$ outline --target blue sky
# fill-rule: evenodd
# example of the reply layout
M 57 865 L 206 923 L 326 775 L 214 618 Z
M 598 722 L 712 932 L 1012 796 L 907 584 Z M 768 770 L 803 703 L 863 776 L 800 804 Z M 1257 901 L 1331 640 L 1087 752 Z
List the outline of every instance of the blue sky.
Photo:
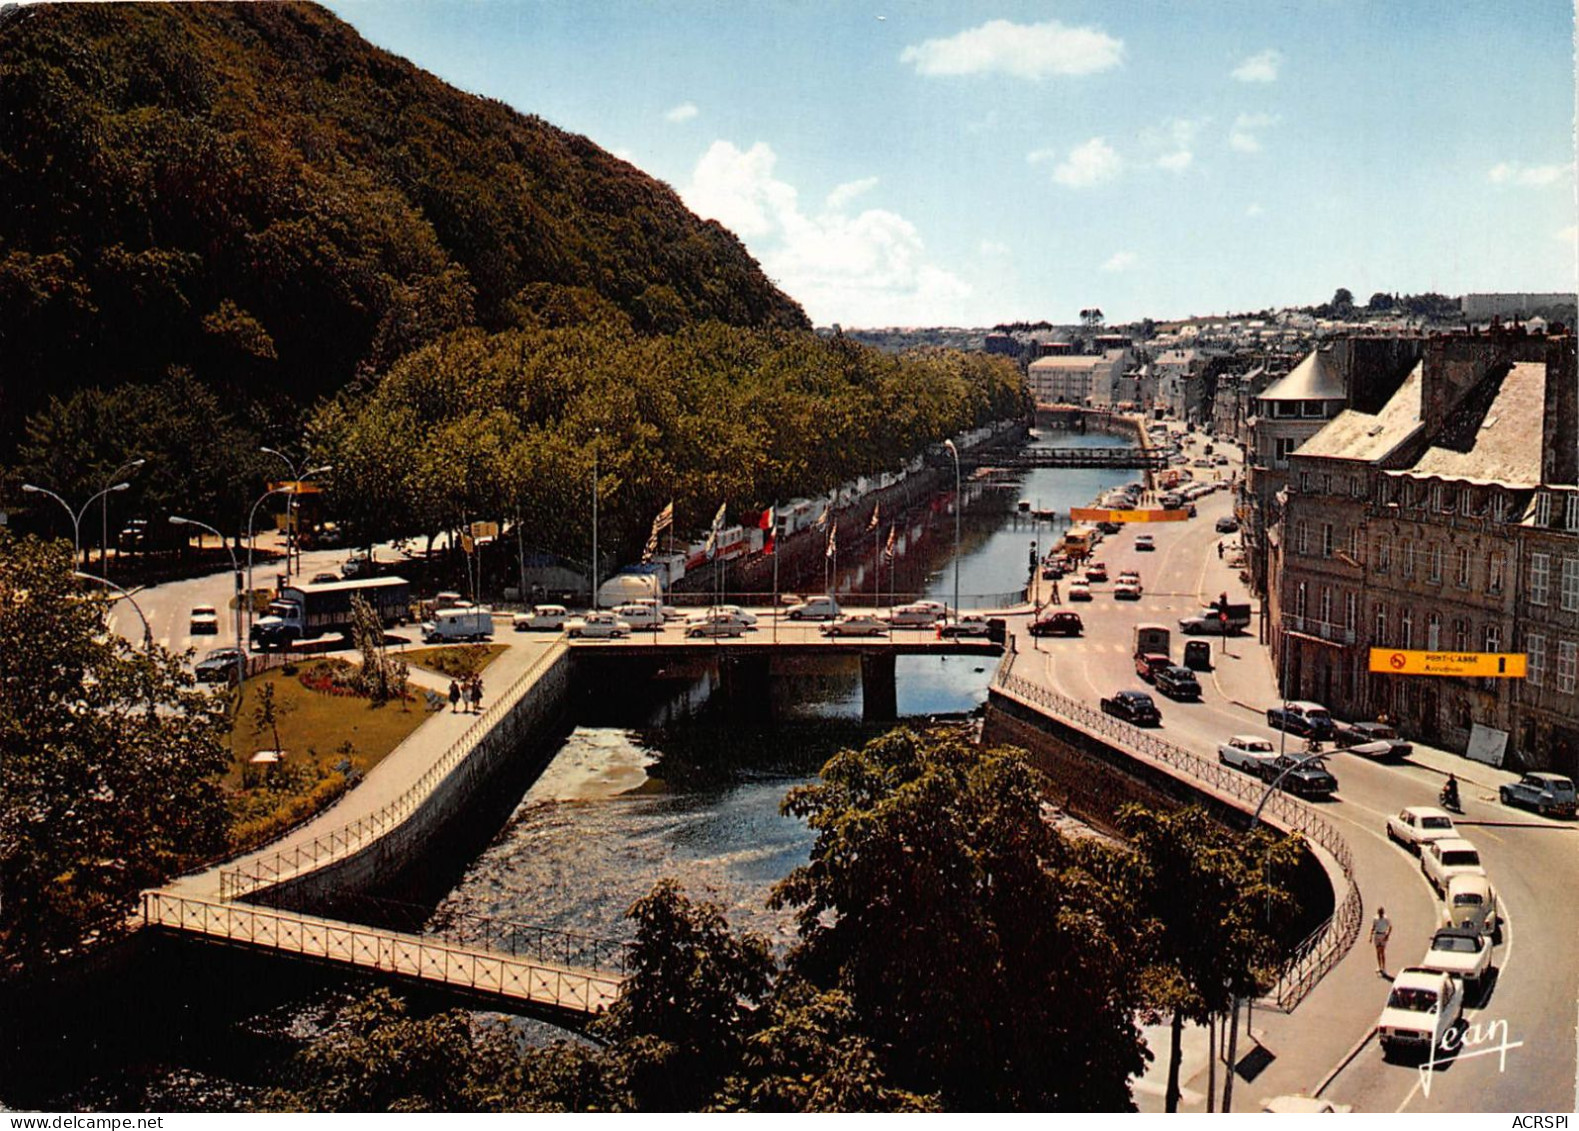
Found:
M 1363 302 L 1374 292 L 1573 291 L 1576 273 L 1574 10 L 1571 0 L 1410 0 L 1107 0 L 1065 3 L 778 0 L 335 0 L 330 6 L 371 41 L 464 88 L 581 134 L 676 188 L 694 210 L 735 230 L 766 270 L 821 325 L 986 325 L 1013 319 L 1073 321 L 1082 307 L 1100 306 L 1111 321 L 1176 317 L 1325 301 L 1341 285 Z

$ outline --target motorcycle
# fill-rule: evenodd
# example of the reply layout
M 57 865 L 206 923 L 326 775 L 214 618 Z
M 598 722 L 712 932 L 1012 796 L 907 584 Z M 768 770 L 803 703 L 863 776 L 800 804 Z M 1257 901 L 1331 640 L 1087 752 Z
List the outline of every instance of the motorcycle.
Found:
M 1439 793 L 1439 807 L 1461 816 L 1463 812 L 1460 802 L 1458 791 L 1448 786 L 1444 785 Z

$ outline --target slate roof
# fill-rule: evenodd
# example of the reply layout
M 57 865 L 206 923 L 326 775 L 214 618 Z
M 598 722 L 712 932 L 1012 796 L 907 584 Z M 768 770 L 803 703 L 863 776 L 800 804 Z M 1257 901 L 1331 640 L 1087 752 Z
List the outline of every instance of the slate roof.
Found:
M 1416 366 L 1379 413 L 1373 414 L 1347 409 L 1299 447 L 1296 453 L 1300 458 L 1309 456 L 1373 462 L 1393 451 L 1420 428 L 1423 381 L 1423 361 Z

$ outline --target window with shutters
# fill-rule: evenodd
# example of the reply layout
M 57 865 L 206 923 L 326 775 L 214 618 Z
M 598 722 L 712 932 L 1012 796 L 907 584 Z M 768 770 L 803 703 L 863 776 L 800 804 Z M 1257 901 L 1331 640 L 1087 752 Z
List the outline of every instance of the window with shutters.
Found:
M 1529 685 L 1537 687 L 1543 686 L 1546 667 L 1546 637 L 1542 634 L 1526 634 L 1525 650 L 1527 659 L 1526 681 Z
M 1556 678 L 1557 690 L 1561 693 L 1573 693 L 1576 685 L 1576 675 L 1579 675 L 1579 645 L 1571 641 L 1563 641 L 1558 643 L 1558 653 L 1556 669 Z
M 1529 588 L 1529 601 L 1533 606 L 1546 606 L 1549 600 L 1550 566 L 1550 556 L 1545 553 L 1532 553 L 1530 563 Z
M 1565 528 L 1570 531 L 1579 531 L 1579 493 L 1566 495 L 1565 504 Z
M 1579 611 L 1579 558 L 1565 557 L 1562 561 L 1560 576 L 1560 606 L 1565 611 Z

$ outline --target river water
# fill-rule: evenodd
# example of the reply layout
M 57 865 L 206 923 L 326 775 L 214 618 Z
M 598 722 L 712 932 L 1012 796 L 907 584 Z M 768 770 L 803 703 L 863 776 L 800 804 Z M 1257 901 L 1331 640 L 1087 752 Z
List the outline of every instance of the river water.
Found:
M 765 906 L 772 885 L 808 858 L 813 834 L 801 821 L 779 813 L 788 790 L 814 780 L 827 757 L 878 732 L 862 723 L 859 667 L 853 659 L 775 675 L 772 710 L 751 727 L 707 709 L 707 678 L 587 709 L 494 836 L 431 911 L 429 929 L 448 929 L 472 916 L 511 920 L 610 938 L 629 938 L 625 910 L 663 877 L 675 877 L 691 896 L 721 904 L 733 925 L 758 931 L 782 948 L 794 940 L 791 916 Z M 276 1067 L 327 1008 L 361 983 L 332 972 L 292 970 L 273 960 L 196 957 L 184 946 L 158 949 L 92 995 L 92 1010 L 114 1024 L 80 1024 L 82 1006 L 63 994 L 59 1021 L 30 1021 L 0 1045 L 0 1102 L 8 1106 L 119 1109 L 225 1106 L 276 1076 Z M 1066 523 L 1036 520 L 1016 509 L 1019 501 L 1064 514 L 1137 473 L 1102 469 L 1046 469 L 966 486 L 957 587 L 962 594 L 1014 594 L 1026 584 L 1032 541 L 1044 550 Z M 993 664 L 974 657 L 900 657 L 896 664 L 900 718 L 965 715 L 983 704 Z M 904 525 L 894 580 L 883 566 L 881 586 L 952 601 L 954 521 L 946 506 L 911 516 Z M 842 562 L 839 571 L 841 600 L 873 589 L 869 562 Z M 1121 437 L 1051 432 L 1038 442 L 1056 446 L 1111 446 L 1129 442 Z

